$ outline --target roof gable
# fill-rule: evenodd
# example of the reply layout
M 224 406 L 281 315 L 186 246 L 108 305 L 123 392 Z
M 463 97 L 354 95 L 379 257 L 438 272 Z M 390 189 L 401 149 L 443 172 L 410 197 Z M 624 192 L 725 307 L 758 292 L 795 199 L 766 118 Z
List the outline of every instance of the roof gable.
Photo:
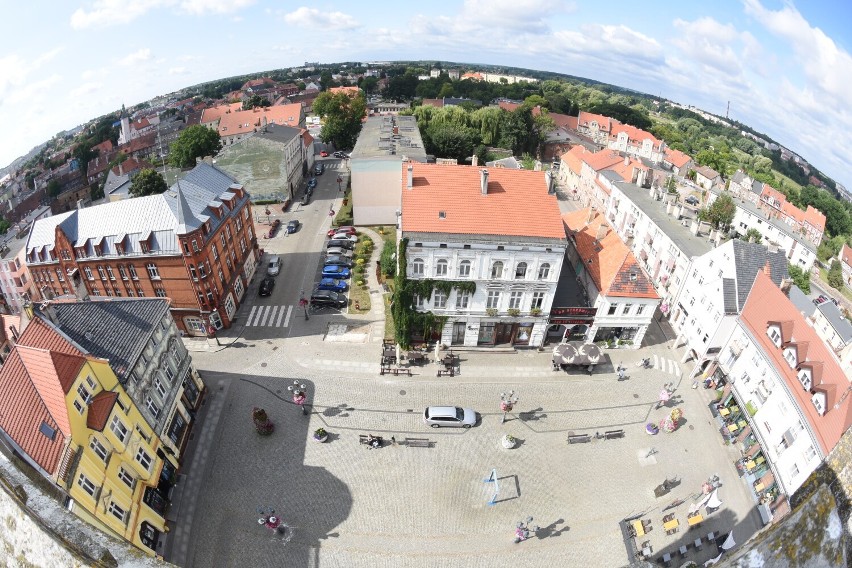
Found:
M 88 428 L 98 431 L 103 431 L 109 417 L 118 397 L 117 392 L 106 391 L 102 391 L 92 398 L 92 400 L 88 407 L 86 421 Z

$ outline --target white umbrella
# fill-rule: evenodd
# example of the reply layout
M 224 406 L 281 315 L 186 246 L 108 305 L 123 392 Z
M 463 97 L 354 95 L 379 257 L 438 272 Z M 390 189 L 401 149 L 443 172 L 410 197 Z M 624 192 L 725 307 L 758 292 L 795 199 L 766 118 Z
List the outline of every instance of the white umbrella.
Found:
M 723 552 L 716 557 L 717 558 L 712 558 L 705 562 L 704 565 L 705 567 L 709 566 L 714 565 L 721 559 Z
M 719 508 L 722 504 L 718 497 L 718 490 L 714 490 L 707 501 L 707 507 L 710 508 L 715 509 Z
M 732 532 L 731 532 L 721 546 L 722 550 L 726 551 L 734 547 L 736 544 L 734 540 Z

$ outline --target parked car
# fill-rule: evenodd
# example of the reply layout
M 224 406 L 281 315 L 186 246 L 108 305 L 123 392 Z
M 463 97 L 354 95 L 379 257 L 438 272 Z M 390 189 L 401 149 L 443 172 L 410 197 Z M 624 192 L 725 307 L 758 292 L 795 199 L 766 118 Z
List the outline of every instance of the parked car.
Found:
M 308 189 L 312 189 L 317 186 L 317 182 L 316 178 L 312 177 L 311 177 L 308 182 L 307 187 Z
M 337 255 L 330 255 L 325 258 L 323 263 L 325 266 L 334 265 L 346 267 L 350 269 L 353 265 L 351 258 L 343 256 Z
M 327 231 L 327 236 L 330 238 L 336 234 L 340 234 L 345 233 L 349 235 L 353 235 L 357 233 L 355 227 L 349 226 L 341 226 L 339 227 L 333 227 Z
M 425 409 L 423 417 L 424 422 L 433 428 L 448 427 L 456 427 L 469 428 L 475 425 L 477 421 L 477 415 L 475 411 L 469 408 L 464 408 L 453 406 L 430 406 Z
M 328 157 L 329 153 L 326 151 L 324 150 L 320 152 L 320 156 L 323 157 Z
M 300 226 L 300 221 L 296 220 L 292 220 L 288 222 L 287 229 L 287 233 L 290 234 L 297 232 Z
M 324 265 L 321 274 L 322 278 L 329 278 L 346 279 L 350 278 L 351 273 L 349 268 L 338 265 Z
M 331 291 L 321 290 L 313 293 L 310 299 L 310 304 L 316 306 L 330 307 L 343 308 L 347 306 L 348 302 L 347 298 L 341 294 Z
M 325 168 L 323 163 L 320 162 L 315 164 L 314 170 L 314 174 L 318 176 L 323 174 Z
M 266 277 L 261 281 L 258 292 L 260 296 L 270 296 L 274 287 L 275 283 L 275 279 L 271 277 Z
M 348 159 L 349 155 L 344 152 L 340 151 L 336 151 L 333 155 L 334 157 L 344 159 Z
M 358 241 L 358 236 L 353 234 L 343 233 L 337 233 L 330 238 L 333 240 L 347 240 L 354 244 Z
M 697 198 L 693 195 L 690 195 L 685 198 L 685 202 L 690 205 L 697 206 L 699 203 L 699 199 Z
M 301 201 L 301 205 L 305 206 L 309 204 L 311 199 L 311 194 L 310 192 L 306 192 Z
M 342 280 L 330 278 L 324 278 L 319 281 L 317 286 L 317 290 L 330 290 L 336 292 L 345 292 L 349 287 L 348 283 Z
M 268 276 L 276 276 L 280 273 L 281 265 L 281 259 L 277 256 L 273 256 L 270 260 L 268 264 L 267 271 Z
M 327 242 L 327 248 L 337 247 L 341 248 L 350 249 L 354 249 L 354 244 L 350 240 L 346 239 L 332 239 Z
M 326 250 L 326 256 L 337 256 L 346 258 L 351 260 L 352 255 L 352 251 L 341 247 L 328 247 Z

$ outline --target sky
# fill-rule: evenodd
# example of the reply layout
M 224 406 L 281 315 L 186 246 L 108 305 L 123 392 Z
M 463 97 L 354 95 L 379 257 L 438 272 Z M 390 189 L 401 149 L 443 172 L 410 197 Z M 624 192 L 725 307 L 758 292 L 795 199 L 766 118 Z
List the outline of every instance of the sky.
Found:
M 396 2 L 319 0 L 314 3 L 254 0 L 82 0 L 13 2 L 0 0 L 6 23 L 0 53 L 0 165 L 5 165 L 55 134 L 102 115 L 195 84 L 229 76 L 299 66 L 307 62 L 435 60 L 515 66 L 584 77 L 656 95 L 724 116 L 730 100 L 730 116 L 777 140 L 852 190 L 852 177 L 845 153 L 852 145 L 852 3 L 823 0 L 802 1 L 750 0 L 607 2 L 574 0 L 433 0 L 429 2 Z

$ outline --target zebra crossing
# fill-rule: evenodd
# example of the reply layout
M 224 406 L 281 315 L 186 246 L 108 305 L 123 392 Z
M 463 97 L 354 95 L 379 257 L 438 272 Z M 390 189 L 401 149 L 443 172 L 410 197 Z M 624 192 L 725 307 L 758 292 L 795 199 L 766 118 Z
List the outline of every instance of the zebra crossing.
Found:
M 680 373 L 680 369 L 676 360 L 659 356 L 655 354 L 652 357 L 653 369 L 670 374 L 678 376 Z
M 258 305 L 253 305 L 250 311 L 245 325 L 248 327 L 288 327 L 294 306 L 292 305 L 268 305 L 264 306 Z

